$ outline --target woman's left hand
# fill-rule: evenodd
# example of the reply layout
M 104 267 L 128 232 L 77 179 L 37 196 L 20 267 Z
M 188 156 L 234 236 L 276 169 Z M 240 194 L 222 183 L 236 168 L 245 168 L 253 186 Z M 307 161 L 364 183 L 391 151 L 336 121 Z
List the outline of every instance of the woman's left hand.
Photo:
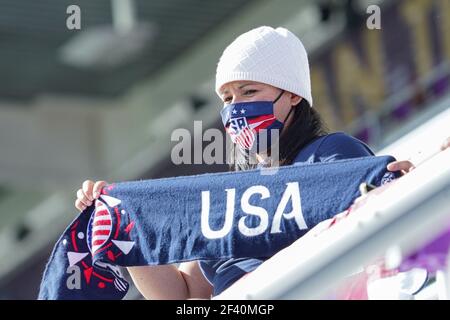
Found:
M 395 161 L 388 164 L 387 169 L 388 170 L 393 172 L 397 171 L 401 171 L 402 175 L 406 174 L 411 171 L 416 168 L 415 167 L 413 163 L 407 160 L 402 160 L 400 161 Z

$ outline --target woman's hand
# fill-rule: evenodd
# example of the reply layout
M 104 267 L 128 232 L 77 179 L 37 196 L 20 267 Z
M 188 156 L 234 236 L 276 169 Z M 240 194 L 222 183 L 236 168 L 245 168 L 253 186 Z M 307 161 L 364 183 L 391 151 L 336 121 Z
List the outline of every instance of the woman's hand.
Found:
M 407 160 L 402 160 L 400 161 L 395 161 L 388 164 L 387 169 L 388 170 L 393 172 L 397 171 L 401 171 L 402 175 L 406 174 L 409 172 L 410 172 L 415 169 L 415 167 L 412 162 L 411 162 Z
M 406 160 L 403 160 L 399 161 L 395 161 L 388 164 L 387 169 L 392 172 L 397 171 L 401 171 L 403 175 L 415 169 L 415 166 L 410 161 Z M 440 147 L 440 150 L 443 151 L 448 148 L 450 147 L 450 137 L 448 137 L 448 138 L 444 140 Z
M 78 190 L 76 194 L 77 198 L 75 202 L 75 207 L 80 211 L 84 211 L 88 206 L 92 205 L 93 201 L 99 197 L 101 189 L 108 183 L 104 181 L 98 181 L 94 182 L 90 180 L 83 181 L 82 187 Z

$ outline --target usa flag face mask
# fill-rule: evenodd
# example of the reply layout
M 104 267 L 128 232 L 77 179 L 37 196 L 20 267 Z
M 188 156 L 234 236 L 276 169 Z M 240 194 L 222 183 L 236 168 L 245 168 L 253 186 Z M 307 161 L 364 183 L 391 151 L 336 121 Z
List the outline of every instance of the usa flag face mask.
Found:
M 269 148 L 272 144 L 272 136 L 273 130 L 278 130 L 279 135 L 285 124 L 276 119 L 274 112 L 274 105 L 280 98 L 284 92 L 284 89 L 274 101 L 258 101 L 235 103 L 227 105 L 221 110 L 221 116 L 225 129 L 230 136 L 232 142 L 236 144 L 243 149 L 263 152 Z

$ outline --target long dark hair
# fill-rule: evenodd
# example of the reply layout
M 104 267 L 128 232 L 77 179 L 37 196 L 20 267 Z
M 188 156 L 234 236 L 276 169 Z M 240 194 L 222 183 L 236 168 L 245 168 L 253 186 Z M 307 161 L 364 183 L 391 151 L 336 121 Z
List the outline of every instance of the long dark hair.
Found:
M 309 103 L 304 98 L 294 107 L 293 114 L 293 119 L 289 126 L 284 128 L 279 139 L 279 166 L 288 165 L 293 163 L 300 150 L 315 139 L 328 133 L 328 131 L 320 115 L 315 109 L 310 107 Z M 232 144 L 230 148 L 230 171 L 239 171 L 253 169 L 257 167 L 257 162 L 254 158 L 255 155 Z M 273 166 L 269 162 L 266 166 Z M 270 155 L 270 149 L 268 154 Z

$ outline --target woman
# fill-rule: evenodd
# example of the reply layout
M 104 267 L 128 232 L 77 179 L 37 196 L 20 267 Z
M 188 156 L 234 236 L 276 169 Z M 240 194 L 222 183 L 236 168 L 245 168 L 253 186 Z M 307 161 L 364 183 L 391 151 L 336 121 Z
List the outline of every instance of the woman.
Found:
M 278 149 L 279 165 L 287 165 L 297 162 L 323 162 L 375 155 L 363 142 L 343 133 L 328 134 L 317 111 L 313 107 L 307 54 L 301 41 L 285 28 L 260 27 L 242 34 L 225 49 L 218 64 L 216 74 L 216 91 L 224 103 L 224 107 L 221 113 L 224 124 L 234 144 L 231 160 L 232 170 L 245 170 L 260 166 L 274 166 L 275 149 Z M 134 267 L 128 268 L 135 284 L 144 297 L 154 299 L 169 299 L 208 298 L 221 292 L 247 273 L 252 271 L 269 257 L 261 257 L 261 259 L 232 259 L 217 261 L 195 261 L 180 264 L 178 268 L 173 265 Z M 86 180 L 78 191 L 75 206 L 82 211 L 100 195 L 100 190 L 107 182 Z M 408 170 L 411 165 L 407 162 L 397 162 L 390 165 L 389 170 Z M 270 129 L 279 130 L 279 140 L 272 134 Z M 267 132 L 266 144 L 262 143 L 263 132 Z

